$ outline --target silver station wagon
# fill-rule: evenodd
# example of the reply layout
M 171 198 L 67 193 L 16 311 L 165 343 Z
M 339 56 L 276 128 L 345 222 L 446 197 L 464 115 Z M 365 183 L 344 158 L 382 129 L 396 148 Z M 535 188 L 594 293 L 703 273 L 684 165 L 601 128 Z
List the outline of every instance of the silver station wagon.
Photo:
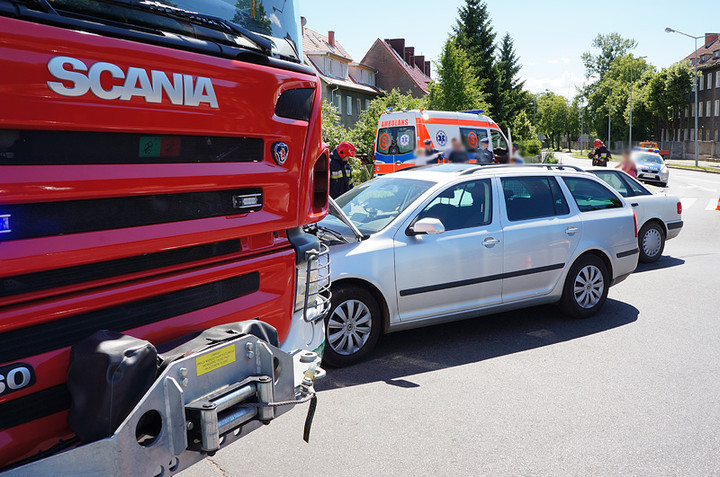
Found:
M 317 225 L 321 236 L 330 246 L 332 265 L 332 306 L 327 318 L 324 362 L 332 366 L 346 366 L 366 357 L 383 333 L 547 303 L 558 303 L 563 312 L 578 319 L 592 316 L 604 305 L 609 287 L 623 280 L 635 270 L 638 260 L 637 226 L 634 213 L 619 194 L 595 176 L 568 166 L 484 166 L 448 164 L 414 168 L 368 181 L 338 198 L 334 213 Z

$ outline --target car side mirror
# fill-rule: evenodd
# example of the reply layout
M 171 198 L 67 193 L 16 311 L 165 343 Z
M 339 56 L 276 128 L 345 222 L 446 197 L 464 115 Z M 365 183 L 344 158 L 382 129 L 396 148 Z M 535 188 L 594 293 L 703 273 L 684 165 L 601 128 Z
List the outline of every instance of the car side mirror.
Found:
M 436 235 L 441 234 L 445 232 L 445 227 L 439 219 L 427 217 L 420 220 L 413 224 L 409 229 L 412 235 L 420 235 L 424 234 L 431 235 Z

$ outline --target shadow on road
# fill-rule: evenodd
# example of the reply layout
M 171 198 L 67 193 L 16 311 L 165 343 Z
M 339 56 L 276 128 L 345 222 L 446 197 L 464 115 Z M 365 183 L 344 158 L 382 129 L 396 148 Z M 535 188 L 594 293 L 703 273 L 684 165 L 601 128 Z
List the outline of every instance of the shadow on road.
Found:
M 639 263 L 634 273 L 640 273 L 648 271 L 659 270 L 667 268 L 675 267 L 681 265 L 685 263 L 684 259 L 677 258 L 669 256 L 661 256 L 656 262 L 652 263 Z
M 316 388 L 320 391 L 380 381 L 393 385 L 409 388 L 419 386 L 404 378 L 415 374 L 482 361 L 603 332 L 636 321 L 639 311 L 632 306 L 609 298 L 602 311 L 596 317 L 585 320 L 575 320 L 564 317 L 555 306 L 543 306 L 390 334 L 383 337 L 369 360 L 347 368 L 329 369 L 326 377 L 318 382 Z

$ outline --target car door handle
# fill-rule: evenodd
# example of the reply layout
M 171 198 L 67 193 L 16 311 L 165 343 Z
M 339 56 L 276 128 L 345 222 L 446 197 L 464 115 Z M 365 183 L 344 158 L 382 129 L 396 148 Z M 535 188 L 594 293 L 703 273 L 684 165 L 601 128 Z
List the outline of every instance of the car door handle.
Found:
M 493 246 L 500 243 L 500 240 L 496 239 L 492 237 L 487 237 L 482 243 L 484 246 L 489 247 Z
M 638 207 L 639 205 L 639 203 L 631 203 L 631 206 L 634 207 Z
M 574 226 L 570 226 L 566 228 L 566 233 L 569 235 L 573 235 L 578 232 L 579 232 L 580 228 Z

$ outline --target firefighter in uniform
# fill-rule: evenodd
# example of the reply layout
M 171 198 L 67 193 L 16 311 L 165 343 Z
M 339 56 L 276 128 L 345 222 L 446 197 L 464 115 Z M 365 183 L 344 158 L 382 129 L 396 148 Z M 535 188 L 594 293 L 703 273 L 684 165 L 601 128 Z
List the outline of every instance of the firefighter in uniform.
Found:
M 352 169 L 348 161 L 349 157 L 354 157 L 356 151 L 354 146 L 347 141 L 343 141 L 330 153 L 330 196 L 334 199 L 345 193 L 353 188 Z

